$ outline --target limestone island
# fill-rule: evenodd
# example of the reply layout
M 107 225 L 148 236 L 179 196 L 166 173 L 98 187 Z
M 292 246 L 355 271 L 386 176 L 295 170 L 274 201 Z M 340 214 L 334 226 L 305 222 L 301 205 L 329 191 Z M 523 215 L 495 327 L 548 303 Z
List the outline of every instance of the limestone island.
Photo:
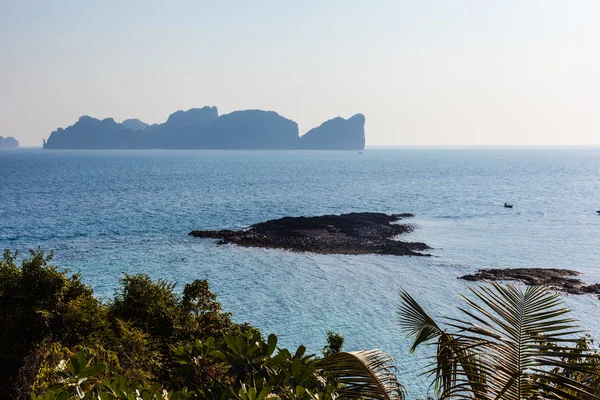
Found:
M 19 142 L 13 137 L 9 137 L 3 138 L 5 137 L 0 136 L 0 149 L 15 149 L 19 147 Z
M 361 114 L 357 114 L 348 119 L 337 117 L 327 121 L 300 137 L 297 123 L 280 115 L 274 111 L 254 110 L 235 111 L 220 116 L 216 107 L 207 106 L 172 113 L 164 123 L 150 125 L 138 119 L 127 119 L 119 123 L 112 118 L 98 119 L 87 116 L 80 117 L 78 121 L 65 129 L 59 128 L 51 133 L 48 139 L 43 142 L 43 149 L 229 149 L 274 150 L 311 149 L 322 150 L 363 150 L 365 145 L 365 117 Z
M 406 242 L 397 240 L 397 236 L 413 231 L 412 226 L 404 224 L 394 223 L 414 215 L 410 214 L 392 214 L 362 212 L 337 215 L 328 215 L 309 217 L 285 217 L 255 224 L 246 229 L 234 231 L 230 230 L 194 230 L 188 235 L 200 238 L 209 238 L 220 239 L 219 244 L 231 243 L 246 247 L 274 248 L 300 252 L 309 252 L 323 254 L 370 254 L 424 256 L 429 255 L 420 252 L 431 248 L 425 244 L 417 242 Z
M 483 269 L 478 271 L 474 274 L 466 275 L 458 278 L 470 281 L 517 281 L 527 285 L 538 286 L 545 286 L 553 290 L 571 294 L 595 294 L 600 295 L 600 284 L 594 284 L 588 285 L 580 279 L 572 278 L 574 276 L 579 276 L 582 274 L 574 270 L 547 268 L 508 268 L 506 269 Z

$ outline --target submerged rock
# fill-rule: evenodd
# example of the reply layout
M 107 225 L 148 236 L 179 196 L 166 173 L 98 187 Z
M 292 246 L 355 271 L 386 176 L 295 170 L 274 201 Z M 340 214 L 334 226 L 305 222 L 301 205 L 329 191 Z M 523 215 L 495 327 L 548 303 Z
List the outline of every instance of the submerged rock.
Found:
M 428 255 L 419 252 L 431 248 L 423 243 L 404 242 L 396 240 L 396 236 L 412 231 L 412 226 L 392 223 L 412 216 L 412 214 L 395 214 L 371 213 L 364 212 L 338 215 L 329 215 L 310 217 L 286 217 L 255 224 L 244 230 L 196 230 L 188 234 L 195 237 L 220 239 L 219 244 L 232 243 L 247 247 L 275 248 L 303 252 L 309 252 L 325 254 L 368 254 L 413 255 L 419 256 Z
M 547 268 L 508 268 L 506 269 L 483 269 L 478 271 L 474 274 L 466 275 L 458 278 L 470 281 L 517 281 L 529 285 L 538 285 L 545 286 L 551 289 L 571 294 L 600 294 L 600 284 L 588 285 L 580 279 L 572 278 L 574 276 L 579 276 L 582 274 L 574 270 Z

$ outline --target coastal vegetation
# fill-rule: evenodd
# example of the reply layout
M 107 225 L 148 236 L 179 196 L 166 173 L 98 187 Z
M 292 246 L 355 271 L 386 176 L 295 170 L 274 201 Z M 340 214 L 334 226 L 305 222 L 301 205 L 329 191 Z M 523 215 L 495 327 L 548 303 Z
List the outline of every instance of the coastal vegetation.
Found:
M 0 398 L 44 400 L 85 399 L 225 399 L 252 400 L 275 399 L 404 399 L 407 395 L 397 376 L 395 365 L 402 366 L 402 360 L 395 360 L 379 350 L 343 351 L 344 338 L 335 332 L 327 332 L 321 355 L 309 354 L 304 346 L 289 350 L 279 346 L 276 335 L 265 336 L 251 325 L 233 322 L 231 313 L 224 312 L 206 280 L 195 280 L 179 290 L 173 283 L 162 280 L 155 281 L 142 274 L 123 276 L 113 298 L 107 301 L 96 298 L 78 274 L 72 274 L 52 264 L 52 255 L 37 249 L 24 258 L 7 250 L 0 261 Z M 427 374 L 433 379 L 429 395 L 438 398 L 505 399 L 600 399 L 600 359 L 593 349 L 593 342 L 580 331 L 557 295 L 537 286 L 521 288 L 493 284 L 473 288 L 459 309 L 465 318 L 446 319 L 446 325 L 439 324 L 405 291 L 400 295 L 398 340 L 403 340 L 403 331 L 413 340 L 411 351 L 423 345 L 431 344 L 433 356 Z

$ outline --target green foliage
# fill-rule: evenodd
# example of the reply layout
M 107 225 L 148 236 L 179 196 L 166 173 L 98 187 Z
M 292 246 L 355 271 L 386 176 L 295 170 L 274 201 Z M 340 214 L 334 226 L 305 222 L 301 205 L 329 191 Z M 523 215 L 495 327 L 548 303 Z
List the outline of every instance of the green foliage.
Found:
M 187 319 L 186 323 L 182 325 L 188 329 L 180 333 L 185 339 L 194 338 L 203 339 L 209 336 L 221 336 L 232 331 L 234 327 L 231 321 L 231 313 L 227 313 L 223 312 L 220 304 L 217 300 L 217 296 L 211 292 L 207 280 L 195 280 L 194 282 L 185 285 L 181 302 L 181 306 Z
M 164 351 L 170 345 L 183 341 L 212 336 L 219 336 L 249 327 L 234 324 L 231 320 L 231 314 L 223 312 L 220 304 L 216 299 L 216 295 L 211 292 L 208 282 L 204 280 L 196 280 L 184 286 L 182 298 L 175 293 L 175 284 L 164 280 L 152 281 L 147 275 L 141 274 L 127 275 L 120 280 L 121 286 L 117 292 L 114 300 L 109 306 L 110 317 L 113 321 L 126 321 L 134 327 L 143 331 L 158 341 Z
M 37 393 L 45 391 L 55 382 L 61 380 L 60 372 L 64 370 L 66 366 L 66 361 L 77 356 L 80 352 L 88 359 L 93 360 L 104 365 L 105 372 L 109 373 L 122 370 L 116 353 L 101 346 L 91 347 L 85 347 L 78 345 L 71 348 L 64 347 L 59 343 L 51 343 L 53 344 L 38 347 L 34 353 L 27 357 L 24 364 L 21 368 L 21 379 L 23 384 L 27 387 L 30 392 Z M 25 372 L 31 373 L 30 377 L 22 376 Z
M 0 334 L 0 392 L 15 397 L 26 397 L 29 391 L 39 393 L 58 377 L 55 370 L 57 359 L 65 359 L 72 356 L 74 351 L 81 349 L 97 359 L 104 351 L 114 355 L 116 362 L 110 364 L 110 371 L 142 385 L 159 380 L 165 382 L 183 380 L 172 373 L 171 348 L 212 336 L 220 338 L 227 334 L 255 331 L 251 326 L 234 324 L 229 313 L 224 313 L 206 281 L 197 280 L 185 286 L 181 297 L 175 290 L 175 284 L 163 280 L 153 281 L 146 275 L 125 275 L 113 301 L 105 304 L 94 298 L 92 289 L 81 282 L 79 274 L 71 275 L 51 264 L 52 254 L 45 255 L 41 248 L 33 251 L 18 264 L 19 255 L 6 250 L 0 264 L 0 320 L 3 324 Z
M 134 326 L 163 341 L 170 341 L 175 338 L 175 331 L 178 321 L 182 319 L 183 310 L 179 306 L 179 299 L 174 292 L 175 284 L 161 279 L 154 283 L 146 274 L 126 275 L 120 280 L 121 286 L 110 308 L 111 317 L 123 321 L 128 321 Z
M 142 383 L 116 374 L 108 375 L 105 363 L 97 363 L 84 351 L 79 351 L 68 359 L 59 361 L 56 366 L 57 374 L 60 379 L 55 384 L 38 394 L 32 393 L 33 400 L 59 399 L 195 399 L 219 399 L 262 400 L 268 398 L 291 399 L 316 399 L 327 400 L 332 399 L 333 388 L 327 386 L 314 365 L 315 357 L 306 355 L 304 348 L 300 347 L 293 356 L 287 349 L 276 349 L 277 338 L 271 334 L 266 342 L 250 331 L 242 337 L 228 336 L 218 343 L 212 336 L 204 342 L 198 341 L 189 346 L 180 346 L 174 352 L 174 360 L 178 362 L 177 374 L 188 379 L 185 387 L 177 389 L 169 388 L 157 383 Z M 211 370 L 212 366 L 221 362 L 233 362 L 236 367 L 217 371 Z
M 450 318 L 448 326 L 454 333 L 442 328 L 404 291 L 401 295 L 402 300 L 400 309 L 401 325 L 414 341 L 412 348 L 433 340 L 437 341 L 437 351 L 430 371 L 435 377 L 436 394 L 442 399 L 457 398 L 494 399 L 600 399 L 598 395 L 599 359 L 597 355 L 586 348 L 587 341 L 574 346 L 579 330 L 559 296 L 542 287 L 531 286 L 523 290 L 511 285 L 492 284 L 471 290 L 472 297 L 462 296 L 466 306 L 458 307 L 464 318 Z
M 344 342 L 344 337 L 339 334 L 332 331 L 327 331 L 327 345 L 323 347 L 322 353 L 325 357 L 337 353 L 339 353 L 342 349 Z
M 395 367 L 390 356 L 378 350 L 369 351 L 347 352 L 339 352 L 318 361 L 315 365 L 327 371 L 328 376 L 333 376 L 337 385 L 336 392 L 344 399 L 372 399 L 405 400 L 405 388 L 398 381 Z
M 146 400 L 227 399 L 245 400 L 290 399 L 330 400 L 337 399 L 403 399 L 405 395 L 389 356 L 377 350 L 353 352 L 342 352 L 344 338 L 332 331 L 328 332 L 322 359 L 308 353 L 301 345 L 293 352 L 279 346 L 275 334 L 265 338 L 254 327 L 232 323 L 231 314 L 224 312 L 206 281 L 198 280 L 184 286 L 182 295 L 177 294 L 175 284 L 163 280 L 153 281 L 146 275 L 125 275 L 113 301 L 103 303 L 94 298 L 92 290 L 81 282 L 79 275 L 70 275 L 51 264 L 52 253 L 47 256 L 38 248 L 18 264 L 18 254 L 6 251 L 0 263 L 0 320 L 4 324 L 0 330 L 0 397 L 39 400 L 98 399 Z M 572 336 L 578 332 L 558 297 L 540 288 L 529 288 L 523 291 L 510 286 L 493 285 L 472 291 L 472 297 L 465 297 L 464 319 L 451 319 L 447 327 L 441 327 L 406 293 L 402 293 L 401 326 L 414 340 L 411 350 L 433 340 L 437 348 L 431 370 L 439 398 L 500 399 L 600 399 L 600 357 L 592 348 L 594 343 L 587 336 L 577 341 Z
M 109 380 L 106 376 L 106 365 L 102 363 L 94 363 L 92 359 L 87 359 L 84 351 L 80 351 L 67 361 L 62 360 L 58 367 L 58 374 L 61 378 L 59 382 L 41 394 L 31 394 L 32 400 L 66 400 L 70 399 L 109 400 L 115 399 L 124 400 L 161 400 L 165 399 L 176 400 L 182 400 L 191 399 L 194 395 L 185 389 L 178 391 L 168 391 L 156 383 L 142 386 L 126 378 L 115 375 Z
M 317 358 L 301 346 L 293 352 L 277 346 L 277 336 L 271 335 L 265 340 L 259 331 L 247 325 L 234 324 L 229 313 L 224 313 L 206 281 L 198 280 L 184 286 L 182 297 L 176 293 L 174 284 L 163 280 L 153 281 L 146 275 L 125 275 L 112 303 L 103 303 L 93 298 L 93 291 L 81 282 L 79 275 L 68 276 L 66 272 L 50 264 L 51 258 L 38 249 L 17 265 L 17 255 L 6 251 L 0 266 L 0 315 L 9 329 L 0 330 L 2 371 L 1 390 L 10 397 L 39 400 L 64 399 L 179 399 L 198 398 L 252 400 L 262 400 L 267 398 L 328 400 L 334 397 L 335 380 L 327 381 L 327 368 L 316 366 Z M 338 354 L 344 339 L 330 331 L 328 352 Z M 18 389 L 11 394 L 10 388 Z
M 180 346 L 173 350 L 173 358 L 178 364 L 176 370 L 176 374 L 182 379 L 182 383 L 188 387 L 200 388 L 207 384 L 219 379 L 224 375 L 225 367 L 219 368 L 217 350 L 215 346 L 215 339 L 210 337 L 205 341 L 196 340 L 193 344 L 185 346 Z
M 176 372 L 185 379 L 185 385 L 205 394 L 209 393 L 223 395 L 223 391 L 242 399 L 261 398 L 266 394 L 272 394 L 284 398 L 310 398 L 310 393 L 327 392 L 323 375 L 315 367 L 316 358 L 312 355 L 307 355 L 304 347 L 300 346 L 293 355 L 289 350 L 277 348 L 277 337 L 270 334 L 266 342 L 256 331 L 247 331 L 240 334 L 224 336 L 221 342 L 211 337 L 203 342 L 198 340 L 192 345 L 174 350 L 174 358 L 180 364 Z
M 164 367 L 165 359 L 159 349 L 158 341 L 145 331 L 134 326 L 132 322 L 120 320 L 118 318 L 113 321 L 113 329 L 110 335 L 105 338 L 105 345 L 112 349 L 119 356 L 121 368 L 120 371 L 125 377 L 142 382 L 146 382 L 154 380 L 161 372 Z
M 0 264 L 0 320 L 3 324 L 0 334 L 0 391 L 8 393 L 25 358 L 30 354 L 43 342 L 48 340 L 57 341 L 69 346 L 87 338 L 101 328 L 104 316 L 101 305 L 92 295 L 92 290 L 81 282 L 79 275 L 69 276 L 51 264 L 52 252 L 47 257 L 41 249 L 30 250 L 30 257 L 23 260 L 21 265 L 17 265 L 17 253 L 5 252 Z
M 531 377 L 541 386 L 551 387 L 553 391 L 563 391 L 582 400 L 590 400 L 600 397 L 600 358 L 598 353 L 594 348 L 594 342 L 588 334 L 578 339 L 575 346 L 564 347 L 554 343 L 548 343 L 544 345 L 544 352 L 551 354 L 560 358 L 558 365 L 553 368 L 547 376 L 543 376 Z M 588 388 L 589 394 L 583 394 L 574 388 L 573 383 L 581 385 L 582 384 Z M 565 385 L 560 379 L 552 379 L 555 377 L 559 377 L 568 379 L 573 382 Z

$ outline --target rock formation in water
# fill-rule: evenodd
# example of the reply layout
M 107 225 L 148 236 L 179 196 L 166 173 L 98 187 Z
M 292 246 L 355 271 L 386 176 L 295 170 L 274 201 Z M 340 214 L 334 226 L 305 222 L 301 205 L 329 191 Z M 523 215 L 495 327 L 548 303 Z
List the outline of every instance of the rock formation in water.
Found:
M 13 137 L 9 137 L 3 138 L 5 137 L 0 136 L 0 149 L 15 149 L 19 147 L 19 142 Z
M 44 144 L 44 149 L 146 149 L 151 148 L 174 149 L 309 149 L 360 150 L 364 148 L 364 116 L 358 114 L 347 120 L 340 118 L 333 119 L 310 131 L 304 136 L 300 137 L 296 123 L 272 111 L 252 110 L 236 111 L 219 117 L 217 107 L 205 107 L 186 111 L 178 111 L 170 115 L 165 123 L 149 125 L 135 119 L 126 120 L 119 124 L 111 118 L 100 120 L 86 116 L 81 117 L 75 124 L 65 129 L 60 128 L 53 132 Z
M 255 224 L 246 229 L 236 231 L 228 230 L 215 231 L 211 230 L 202 230 L 192 231 L 189 235 L 194 237 L 219 239 L 221 244 L 230 243 L 247 247 L 275 248 L 303 252 L 309 252 L 325 254 L 368 254 L 411 255 L 420 256 L 427 255 L 419 252 L 430 248 L 424 243 L 398 241 L 396 236 L 412 231 L 412 226 L 393 223 L 413 215 L 411 214 L 388 214 L 363 212 L 338 215 L 329 215 L 310 217 L 286 217 Z
M 59 128 L 51 134 L 47 142 L 44 143 L 44 149 L 117 149 L 140 148 L 148 148 L 148 143 L 147 136 L 144 131 L 134 131 L 116 122 L 112 118 L 108 118 L 101 120 L 87 116 L 82 116 L 75 124 L 65 129 Z
M 600 284 L 593 284 L 589 285 L 579 279 L 573 278 L 573 276 L 581 276 L 579 272 L 565 269 L 545 268 L 509 268 L 505 269 L 483 269 L 478 271 L 474 274 L 463 276 L 459 278 L 470 281 L 517 281 L 529 285 L 538 285 L 545 286 L 551 289 L 571 294 L 600 294 Z
M 326 121 L 318 127 L 312 129 L 300 138 L 300 148 L 305 149 L 327 149 L 360 150 L 364 149 L 365 143 L 365 130 L 364 132 L 365 118 L 363 114 L 357 114 L 347 120 L 343 118 L 339 117 Z

